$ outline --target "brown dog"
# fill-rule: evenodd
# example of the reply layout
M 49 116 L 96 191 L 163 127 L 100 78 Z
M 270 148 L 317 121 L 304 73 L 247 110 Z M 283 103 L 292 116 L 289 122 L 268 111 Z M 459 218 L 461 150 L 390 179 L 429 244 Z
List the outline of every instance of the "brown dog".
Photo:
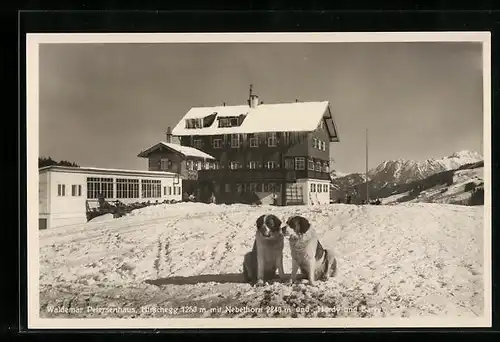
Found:
M 300 268 L 301 272 L 309 281 L 310 285 L 315 285 L 315 280 L 325 280 L 336 275 L 337 267 L 337 263 L 333 249 L 324 249 L 318 239 L 314 229 L 306 218 L 299 216 L 292 216 L 287 220 L 286 224 L 282 229 L 285 236 L 289 238 L 290 247 L 292 259 L 292 268 L 291 281 L 295 283 L 298 269 Z
M 261 215 L 256 221 L 257 229 L 252 251 L 247 253 L 244 258 L 243 267 L 243 275 L 246 282 L 257 282 L 257 285 L 262 285 L 264 281 L 273 279 L 276 275 L 276 270 L 278 270 L 280 278 L 284 280 L 283 259 L 284 238 L 281 227 L 281 221 L 274 215 Z

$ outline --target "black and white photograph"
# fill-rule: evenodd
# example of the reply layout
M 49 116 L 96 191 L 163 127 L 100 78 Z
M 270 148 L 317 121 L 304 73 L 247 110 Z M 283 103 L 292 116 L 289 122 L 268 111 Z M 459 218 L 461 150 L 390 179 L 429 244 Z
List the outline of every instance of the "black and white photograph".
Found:
M 491 326 L 490 34 L 483 32 L 408 33 L 168 34 L 27 34 L 28 258 L 28 325 L 34 328 L 359 327 Z

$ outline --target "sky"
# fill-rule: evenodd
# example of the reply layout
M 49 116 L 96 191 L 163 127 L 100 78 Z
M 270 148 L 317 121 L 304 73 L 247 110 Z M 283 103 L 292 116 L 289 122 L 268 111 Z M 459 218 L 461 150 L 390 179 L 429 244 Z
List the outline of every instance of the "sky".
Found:
M 483 153 L 483 104 L 482 51 L 480 43 L 419 43 L 245 43 L 67 44 L 41 44 L 39 51 L 39 110 L 40 156 L 73 161 L 82 166 L 133 169 L 147 169 L 147 159 L 137 158 L 138 153 L 163 140 L 168 126 L 174 127 L 192 106 L 246 105 L 250 83 L 258 97 L 267 104 L 300 101 L 328 101 L 337 126 L 340 142 L 330 144 L 333 168 L 342 172 L 365 172 L 365 128 L 369 133 L 369 168 L 375 167 L 384 160 L 440 158 L 464 149 Z

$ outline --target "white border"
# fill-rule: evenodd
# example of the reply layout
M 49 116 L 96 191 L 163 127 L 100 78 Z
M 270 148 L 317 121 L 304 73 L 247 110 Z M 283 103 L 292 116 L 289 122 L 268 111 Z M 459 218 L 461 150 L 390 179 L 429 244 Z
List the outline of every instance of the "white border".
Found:
M 27 34 L 26 40 L 27 116 L 27 201 L 36 205 L 27 205 L 27 241 L 28 329 L 54 329 L 58 328 L 71 329 L 134 329 L 157 328 L 172 329 L 195 328 L 374 328 L 390 327 L 395 328 L 418 327 L 491 327 L 492 322 L 491 243 L 491 77 L 491 32 L 372 32 L 367 33 L 150 33 L 42 34 Z M 196 43 L 272 43 L 284 42 L 293 43 L 376 42 L 481 42 L 483 46 L 483 85 L 484 113 L 483 152 L 485 165 L 484 172 L 485 194 L 484 217 L 484 316 L 479 318 L 413 318 L 409 319 L 389 318 L 267 318 L 233 319 L 229 318 L 149 319 L 59 319 L 39 318 L 39 280 L 38 211 L 37 201 L 38 191 L 38 170 L 37 165 L 39 136 L 38 125 L 39 114 L 38 63 L 39 44 L 45 43 Z

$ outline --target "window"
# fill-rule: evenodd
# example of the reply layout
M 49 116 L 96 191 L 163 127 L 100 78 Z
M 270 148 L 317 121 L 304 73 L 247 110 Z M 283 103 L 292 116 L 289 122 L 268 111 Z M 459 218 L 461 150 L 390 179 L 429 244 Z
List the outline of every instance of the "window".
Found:
M 181 193 L 181 188 L 182 187 L 179 186 L 175 187 L 177 190 L 177 194 L 180 195 Z
M 231 161 L 230 164 L 230 169 L 235 170 L 241 168 L 241 163 L 237 161 Z
M 240 145 L 240 135 L 238 134 L 231 134 L 231 147 L 234 148 L 238 148 Z
M 231 184 L 225 184 L 225 192 L 231 192 Z
M 141 182 L 142 197 L 145 198 L 157 198 L 161 197 L 161 180 L 149 179 L 142 179 Z
M 99 198 L 100 193 L 106 198 L 114 198 L 113 191 L 113 178 L 105 178 L 87 177 L 87 198 L 92 199 Z
M 172 195 L 172 186 L 169 186 L 168 189 L 168 195 Z
M 249 161 L 248 166 L 249 169 L 255 169 L 257 168 L 257 164 L 256 161 Z
M 313 160 L 311 159 L 309 159 L 308 162 L 308 170 L 314 171 L 315 167 L 314 167 L 315 165 Z
M 255 183 L 250 183 L 249 186 L 249 191 L 252 192 L 257 192 L 257 184 Z
M 271 132 L 269 137 L 268 138 L 268 146 L 271 147 L 276 147 L 277 145 L 277 139 L 276 132 Z
M 317 192 L 320 193 L 322 192 L 322 184 L 317 184 Z
M 258 139 L 258 137 L 253 137 L 249 139 L 249 143 L 251 148 L 254 148 L 259 146 Z
M 58 196 L 65 196 L 65 185 L 63 184 L 58 184 Z
M 222 139 L 220 138 L 213 138 L 212 142 L 213 148 L 221 148 L 222 146 Z
M 256 192 L 262 192 L 262 183 L 257 183 L 256 190 Z
M 322 162 L 320 161 L 316 161 L 316 166 L 315 171 L 320 172 L 322 171 Z
M 167 188 L 168 187 L 164 186 L 163 191 L 163 195 L 166 196 L 167 194 Z
M 196 170 L 201 170 L 202 168 L 202 162 L 200 161 L 196 161 Z
M 220 169 L 220 163 L 217 161 L 216 161 L 213 163 L 214 169 L 218 170 L 216 169 Z
M 298 170 L 305 170 L 305 158 L 303 157 L 296 157 L 295 160 L 295 169 Z
M 193 142 L 193 146 L 198 149 L 200 149 L 201 148 L 203 144 L 202 145 L 202 140 L 200 139 L 194 139 Z
M 229 119 L 230 123 L 231 128 L 232 127 L 237 126 L 239 126 L 239 121 L 237 117 L 234 117 Z
M 328 184 L 324 184 L 323 187 L 323 192 L 329 192 L 329 188 Z
M 210 162 L 209 161 L 205 161 L 204 165 L 205 167 L 204 168 L 205 170 L 209 170 L 210 168 Z
M 310 192 L 316 192 L 316 184 L 312 183 L 310 186 Z
M 218 127 L 221 128 L 227 127 L 231 127 L 231 123 L 229 119 L 227 118 L 219 118 L 219 120 Z
M 162 158 L 160 162 L 160 166 L 161 170 L 169 170 L 171 167 L 172 162 L 168 159 L 164 158 Z
M 117 179 L 116 181 L 117 193 L 116 197 L 119 198 L 139 198 L 139 180 L 137 179 Z
M 269 169 L 274 169 L 279 167 L 279 166 L 278 162 L 274 161 L 269 161 L 267 162 L 266 163 L 266 168 Z
M 72 196 L 81 196 L 82 188 L 82 186 L 80 185 L 72 185 Z
M 322 150 L 325 151 L 326 151 L 326 142 L 323 141 L 322 144 Z
M 285 162 L 285 169 L 294 169 L 294 163 L 293 159 L 289 158 L 286 158 L 284 164 Z
M 313 138 L 313 146 L 314 148 L 318 148 L 318 139 L 317 138 Z
M 328 162 L 324 162 L 323 165 L 323 172 L 328 173 L 329 171 L 329 164 Z
M 263 186 L 263 192 L 269 192 L 269 185 L 268 183 L 264 183 Z
M 283 134 L 283 140 L 285 145 L 289 145 L 291 141 L 290 136 L 291 138 L 291 133 L 289 132 L 285 132 L 281 133 Z
M 191 160 L 187 160 L 186 162 L 186 166 L 188 170 L 193 170 L 194 168 L 193 161 Z

